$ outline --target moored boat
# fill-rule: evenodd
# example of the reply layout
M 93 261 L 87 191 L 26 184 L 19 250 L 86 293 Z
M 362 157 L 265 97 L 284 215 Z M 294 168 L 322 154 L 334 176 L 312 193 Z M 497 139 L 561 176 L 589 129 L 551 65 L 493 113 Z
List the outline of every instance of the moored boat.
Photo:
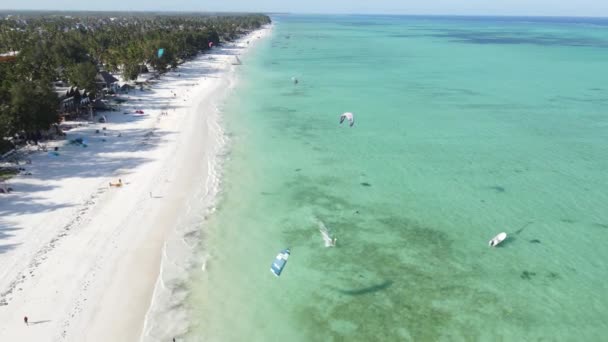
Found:
M 494 247 L 501 243 L 502 242 L 507 238 L 507 234 L 505 232 L 501 232 L 489 241 L 489 246 Z

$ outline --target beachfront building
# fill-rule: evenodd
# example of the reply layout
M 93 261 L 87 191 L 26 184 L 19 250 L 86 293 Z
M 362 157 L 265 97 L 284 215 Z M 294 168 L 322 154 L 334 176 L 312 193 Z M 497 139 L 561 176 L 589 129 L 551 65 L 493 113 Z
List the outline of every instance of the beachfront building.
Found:
M 106 71 L 100 71 L 96 76 L 95 80 L 98 90 L 101 90 L 103 92 L 116 92 L 118 89 L 118 82 L 119 80 L 112 75 Z
M 0 54 L 0 63 L 5 62 L 15 62 L 18 54 L 18 50 L 17 52 L 9 52 Z
M 92 115 L 92 106 L 89 95 L 87 94 L 86 90 L 82 90 L 82 91 L 77 88 L 70 88 L 64 95 L 60 97 L 60 102 L 59 111 L 62 117 L 79 116 L 85 114 Z

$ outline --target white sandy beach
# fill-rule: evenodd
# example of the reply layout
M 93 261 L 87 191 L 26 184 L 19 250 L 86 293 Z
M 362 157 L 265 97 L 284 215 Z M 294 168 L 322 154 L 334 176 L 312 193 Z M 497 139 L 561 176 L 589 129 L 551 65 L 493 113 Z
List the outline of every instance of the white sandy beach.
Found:
M 184 295 L 171 288 L 183 275 L 170 274 L 159 277 L 160 265 L 187 258 L 189 242 L 185 234 L 195 234 L 199 230 L 205 208 L 211 208 L 219 186 L 218 167 L 224 139 L 217 108 L 234 82 L 234 54 L 241 54 L 260 37 L 269 33 L 270 28 L 255 32 L 235 44 L 228 45 L 180 66 L 178 70 L 162 76 L 149 90 L 133 91 L 118 112 L 105 113 L 108 123 L 86 123 L 67 132 L 67 140 L 50 143 L 50 147 L 59 146 L 59 157 L 40 151 L 28 156 L 32 163 L 19 165 L 32 175 L 20 175 L 7 181 L 15 192 L 0 195 L 0 341 L 146 341 L 167 340 L 168 335 L 185 333 L 187 322 L 180 322 L 184 312 L 168 313 L 164 309 L 182 300 Z M 69 145 L 68 140 L 83 137 L 88 146 Z M 110 187 L 108 183 L 122 180 L 123 187 Z M 144 110 L 144 115 L 133 115 L 137 109 Z M 29 326 L 23 323 L 23 316 L 29 317 Z

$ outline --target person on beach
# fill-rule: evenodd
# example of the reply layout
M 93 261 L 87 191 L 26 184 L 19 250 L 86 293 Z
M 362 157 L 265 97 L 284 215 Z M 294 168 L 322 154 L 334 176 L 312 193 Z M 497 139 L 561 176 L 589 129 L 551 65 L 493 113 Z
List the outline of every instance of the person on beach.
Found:
M 26 316 L 24 316 L 24 323 L 29 326 L 28 319 L 28 317 Z

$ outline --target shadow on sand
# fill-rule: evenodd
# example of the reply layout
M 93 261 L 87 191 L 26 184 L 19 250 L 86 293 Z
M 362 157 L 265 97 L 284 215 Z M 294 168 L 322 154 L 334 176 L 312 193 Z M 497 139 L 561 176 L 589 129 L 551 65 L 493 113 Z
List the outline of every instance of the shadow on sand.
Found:
M 350 289 L 348 290 L 336 288 L 337 291 L 343 294 L 355 296 L 360 295 L 386 290 L 388 288 L 393 284 L 393 280 L 388 280 L 381 283 L 374 285 L 362 288 L 356 289 Z

